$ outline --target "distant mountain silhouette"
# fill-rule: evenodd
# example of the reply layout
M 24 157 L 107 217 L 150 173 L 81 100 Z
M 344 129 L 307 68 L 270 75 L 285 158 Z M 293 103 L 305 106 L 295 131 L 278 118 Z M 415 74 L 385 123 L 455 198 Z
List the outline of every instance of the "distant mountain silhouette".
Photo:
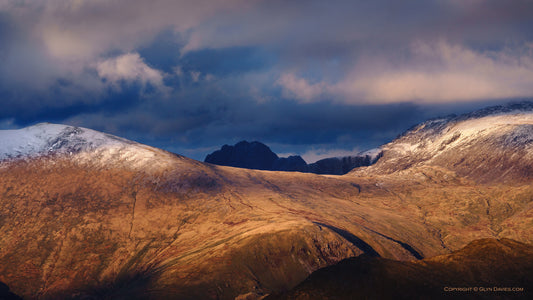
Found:
M 308 165 L 309 169 L 309 172 L 319 174 L 328 174 L 341 175 L 345 174 L 349 172 L 355 168 L 363 166 L 369 166 L 376 162 L 381 156 L 381 153 L 374 157 L 374 156 L 367 154 L 363 154 L 363 155 L 340 157 L 325 158 L 314 163 Z
M 303 158 L 298 155 L 285 158 L 279 158 L 269 147 L 262 143 L 257 141 L 252 142 L 242 141 L 233 146 L 225 145 L 220 149 L 206 156 L 205 162 L 219 165 L 253 169 L 277 171 L 295 171 L 322 174 L 342 175 L 347 173 L 357 167 L 371 165 L 379 159 L 380 155 L 362 154 L 354 156 L 326 158 L 311 164 L 307 164 Z
M 259 142 L 253 142 L 241 141 L 233 146 L 225 145 L 220 149 L 210 154 L 205 158 L 205 162 L 211 163 L 219 165 L 255 169 L 264 170 L 271 170 L 274 164 L 279 158 L 269 147 Z
M 307 164 L 304 159 L 300 156 L 298 155 L 294 155 L 296 156 L 290 156 L 286 158 L 280 158 L 276 160 L 273 166 L 272 170 L 285 171 L 293 171 L 308 172 L 309 169 Z

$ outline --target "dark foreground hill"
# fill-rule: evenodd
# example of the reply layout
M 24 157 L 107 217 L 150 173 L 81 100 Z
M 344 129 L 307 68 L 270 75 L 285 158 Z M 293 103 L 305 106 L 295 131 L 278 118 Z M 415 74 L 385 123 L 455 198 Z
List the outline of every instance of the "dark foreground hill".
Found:
M 22 300 L 22 298 L 15 294 L 11 292 L 9 288 L 5 283 L 1 282 L 0 283 L 0 300 Z
M 346 259 L 335 265 L 318 270 L 292 290 L 283 294 L 267 297 L 268 300 L 281 299 L 287 300 L 322 299 L 338 300 L 351 299 L 533 299 L 533 246 L 508 239 L 480 239 L 470 243 L 465 247 L 452 253 L 418 261 L 397 261 L 363 255 L 358 257 Z

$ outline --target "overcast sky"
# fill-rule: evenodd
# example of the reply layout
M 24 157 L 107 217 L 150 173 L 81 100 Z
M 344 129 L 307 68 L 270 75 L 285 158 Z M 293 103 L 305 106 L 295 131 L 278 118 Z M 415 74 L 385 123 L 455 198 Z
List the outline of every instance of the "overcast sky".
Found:
M 410 1 L 384 0 L 287 1 L 271 0 L 26 0 L 0 0 L 0 128 L 17 128 L 41 122 L 63 123 L 96 129 L 162 148 L 200 160 L 223 144 L 233 144 L 241 140 L 262 141 L 279 154 L 302 154 L 308 163 L 321 157 L 343 155 L 379 146 L 420 121 L 452 113 L 460 113 L 492 104 L 533 97 L 533 0 L 432 0 Z

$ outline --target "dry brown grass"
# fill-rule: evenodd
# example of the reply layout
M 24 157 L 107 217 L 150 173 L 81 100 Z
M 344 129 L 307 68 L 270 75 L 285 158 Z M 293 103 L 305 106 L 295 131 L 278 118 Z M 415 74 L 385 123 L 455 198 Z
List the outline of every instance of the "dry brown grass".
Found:
M 533 188 L 529 183 L 507 184 L 486 184 L 476 183 L 442 167 L 413 168 L 387 175 L 325 176 L 311 174 L 259 171 L 206 165 L 182 157 L 164 158 L 168 161 L 160 167 L 142 171 L 98 165 L 81 165 L 56 157 L 13 163 L 4 163 L 0 169 L 0 281 L 7 283 L 14 292 L 28 298 L 56 298 L 89 295 L 111 298 L 121 295 L 142 298 L 149 294 L 155 297 L 173 296 L 180 299 L 209 298 L 233 299 L 236 295 L 251 293 L 257 296 L 291 288 L 313 271 L 346 258 L 373 251 L 383 258 L 409 260 L 417 256 L 430 257 L 456 250 L 477 239 L 489 237 L 506 237 L 525 242 L 533 243 Z

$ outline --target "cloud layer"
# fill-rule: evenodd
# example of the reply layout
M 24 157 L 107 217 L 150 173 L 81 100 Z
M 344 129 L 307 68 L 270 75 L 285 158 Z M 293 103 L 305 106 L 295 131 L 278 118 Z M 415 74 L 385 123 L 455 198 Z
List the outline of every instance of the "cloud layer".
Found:
M 358 61 L 350 72 L 338 82 L 328 82 L 324 81 L 312 83 L 302 77 L 298 77 L 291 73 L 282 74 L 278 82 L 283 88 L 285 95 L 306 102 L 323 99 L 325 97 L 348 103 L 384 103 L 409 101 L 427 103 L 450 102 L 527 97 L 533 96 L 533 44 L 527 44 L 517 49 L 505 48 L 499 51 L 487 51 L 477 52 L 458 45 L 451 45 L 443 40 L 434 43 L 416 42 L 410 47 L 407 53 L 408 58 L 395 61 L 383 56 L 369 56 Z
M 363 149 L 386 141 L 422 118 L 484 105 L 489 101 L 504 101 L 533 96 L 533 2 L 525 0 L 507 1 L 488 0 L 478 1 L 433 0 L 400 2 L 391 0 L 355 1 L 209 0 L 116 0 L 112 1 L 96 0 L 0 0 L 0 101 L 4 109 L 0 113 L 0 125 L 17 127 L 40 121 L 66 122 L 100 129 L 185 153 L 198 158 L 209 149 L 244 138 L 261 140 L 277 146 L 279 152 L 295 152 Z

